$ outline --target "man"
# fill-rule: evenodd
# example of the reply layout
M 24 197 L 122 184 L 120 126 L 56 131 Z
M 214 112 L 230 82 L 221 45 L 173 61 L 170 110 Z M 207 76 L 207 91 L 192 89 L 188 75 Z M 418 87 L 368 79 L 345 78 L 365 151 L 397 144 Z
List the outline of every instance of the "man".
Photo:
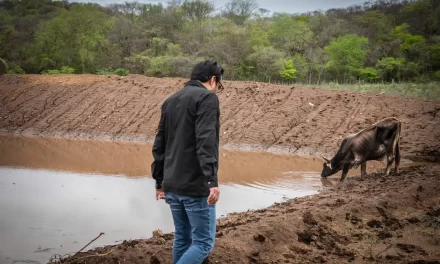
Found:
M 185 87 L 169 97 L 163 104 L 158 129 L 153 148 L 152 176 L 156 181 L 156 199 L 165 199 L 170 206 L 175 226 L 175 236 L 173 248 L 173 264 L 198 264 L 203 262 L 214 247 L 216 227 L 216 220 L 215 205 L 219 198 L 219 191 L 217 178 L 219 151 L 219 119 L 220 115 L 218 98 L 216 92 L 223 87 L 220 82 L 224 71 L 216 62 L 208 60 L 199 63 L 195 66 L 191 74 L 191 80 L 185 84 Z

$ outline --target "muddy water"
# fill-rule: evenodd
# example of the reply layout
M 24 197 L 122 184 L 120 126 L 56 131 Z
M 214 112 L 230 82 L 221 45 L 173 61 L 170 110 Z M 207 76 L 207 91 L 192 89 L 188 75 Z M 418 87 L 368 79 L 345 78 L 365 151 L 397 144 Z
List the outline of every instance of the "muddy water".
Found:
M 172 221 L 169 209 L 165 203 L 154 199 L 154 181 L 149 177 L 151 160 L 151 145 L 145 144 L 97 141 L 66 140 L 62 139 L 32 137 L 0 136 L 0 263 L 46 263 L 52 255 L 75 252 L 101 232 L 106 233 L 93 246 L 112 244 L 122 240 L 150 237 L 153 230 L 160 229 L 167 233 L 173 231 Z M 267 153 L 227 151 L 223 150 L 221 154 L 219 177 L 221 184 L 221 199 L 218 204 L 217 216 L 233 212 L 265 207 L 284 199 L 313 194 L 323 187 L 318 174 L 323 166 L 319 159 L 276 155 Z M 383 164 L 373 163 L 368 167 L 383 167 Z M 335 181 L 340 176 L 334 176 Z

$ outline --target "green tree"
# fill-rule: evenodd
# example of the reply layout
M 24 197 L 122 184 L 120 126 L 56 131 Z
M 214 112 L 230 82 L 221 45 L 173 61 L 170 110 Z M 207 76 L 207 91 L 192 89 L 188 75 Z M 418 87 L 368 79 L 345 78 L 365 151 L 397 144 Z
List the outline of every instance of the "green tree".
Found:
M 247 56 L 252 51 L 248 41 L 249 37 L 249 32 L 247 32 L 245 28 L 236 24 L 232 21 L 225 18 L 214 18 L 208 22 L 204 29 L 206 33 L 206 40 L 201 44 L 201 48 L 194 54 L 198 57 L 206 57 L 215 59 L 224 65 L 225 68 L 233 68 L 237 66 L 240 60 Z M 225 72 L 225 78 L 233 79 L 237 78 L 237 73 L 232 70 Z
M 393 22 L 394 18 L 392 15 L 388 15 L 378 10 L 371 10 L 361 14 L 355 17 L 355 22 L 359 23 L 362 35 L 367 37 L 371 42 L 375 42 L 380 39 L 384 38 L 390 34 L 394 26 Z
M 280 76 L 285 80 L 290 81 L 296 79 L 297 77 L 296 75 L 297 71 L 295 68 L 294 63 L 292 59 L 288 59 L 290 60 L 285 61 L 283 67 L 280 72 Z
M 310 29 L 307 23 L 288 14 L 277 14 L 272 17 L 272 22 L 270 26 L 269 35 L 272 44 L 277 48 L 284 50 L 293 56 L 296 53 L 303 53 L 308 45 L 312 39 L 313 33 Z
M 310 64 L 307 58 L 304 54 L 294 54 L 292 58 L 293 66 L 294 64 L 296 73 L 295 71 L 296 80 L 306 83 L 308 80 L 308 75 L 310 71 Z
M 259 46 L 257 47 L 253 47 L 254 52 L 250 54 L 247 58 L 248 66 L 252 66 L 254 71 L 254 77 L 262 81 L 270 81 L 278 78 L 280 72 L 283 68 L 285 55 L 283 52 L 279 51 L 272 47 L 263 47 Z
M 192 21 L 201 21 L 207 19 L 208 15 L 212 13 L 215 9 L 213 4 L 207 1 L 199 0 L 185 0 L 182 5 L 181 8 L 183 9 L 186 18 Z
M 268 23 L 264 21 L 252 20 L 253 21 L 248 21 L 246 24 L 246 28 L 250 34 L 249 42 L 249 46 L 251 47 L 258 46 L 262 46 L 266 47 L 271 46 L 271 43 L 269 39 L 269 25 Z
M 433 69 L 436 70 L 440 70 L 440 37 L 438 40 L 438 43 L 436 43 L 430 46 L 429 51 L 430 63 Z
M 372 67 L 366 67 L 368 68 L 359 69 L 358 75 L 359 73 L 359 78 L 365 81 L 373 83 L 380 79 L 379 78 L 378 73 L 376 69 Z
M 350 74 L 357 71 L 363 67 L 368 51 L 368 39 L 364 37 L 360 37 L 354 34 L 350 34 L 335 39 L 324 49 L 331 60 L 327 63 L 327 68 L 336 72 L 339 77 L 342 72 L 344 82 L 346 81 L 347 75 L 350 76 Z
M 401 58 L 386 57 L 377 62 L 376 68 L 378 69 L 381 76 L 383 80 L 388 81 L 396 80 L 400 80 L 401 75 L 403 68 L 405 64 L 405 59 Z
M 63 11 L 56 17 L 46 22 L 42 23 L 36 35 L 36 41 L 34 51 L 37 55 L 35 59 L 40 69 L 54 68 L 58 68 L 64 65 L 73 66 L 85 73 L 87 69 L 94 69 L 94 61 L 100 50 L 107 45 L 106 35 L 112 24 L 112 20 L 95 5 L 88 4 L 80 5 L 78 4 L 71 7 L 70 11 Z
M 232 0 L 232 1 L 226 4 L 223 11 L 222 12 L 222 16 L 229 19 L 233 21 L 237 24 L 240 25 L 244 24 L 244 22 L 252 16 L 254 12 L 258 7 L 256 0 Z
M 412 31 L 420 35 L 424 34 L 431 35 L 435 34 L 436 26 L 436 21 L 439 17 L 435 18 L 435 12 L 433 12 L 434 7 L 433 4 L 434 1 L 430 0 L 417 0 L 419 1 L 414 1 L 403 6 L 402 13 L 407 21 L 411 24 Z
M 60 10 L 64 9 L 64 2 L 45 1 L 25 0 L 6 0 L 0 2 L 0 56 L 8 61 L 11 68 L 18 67 L 22 68 L 27 72 L 31 73 L 36 71 L 32 63 L 30 50 L 35 41 L 35 34 L 40 23 L 52 18 L 58 14 Z

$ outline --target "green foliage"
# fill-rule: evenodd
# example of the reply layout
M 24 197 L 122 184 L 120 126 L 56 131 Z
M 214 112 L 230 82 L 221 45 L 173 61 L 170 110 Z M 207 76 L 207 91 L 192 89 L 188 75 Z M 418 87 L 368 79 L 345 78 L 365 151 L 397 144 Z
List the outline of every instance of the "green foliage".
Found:
M 98 75 L 112 75 L 114 74 L 114 70 L 110 68 L 104 68 L 99 70 L 95 73 Z
M 281 71 L 280 72 L 280 76 L 285 80 L 290 81 L 296 79 L 297 77 L 296 75 L 297 71 L 294 66 L 294 63 L 292 59 L 290 59 L 285 62 Z
M 344 72 L 344 76 L 348 73 L 356 71 L 363 67 L 365 62 L 368 51 L 368 39 L 364 37 L 360 37 L 353 34 L 342 36 L 335 39 L 324 49 L 331 60 L 327 63 L 327 68 L 335 70 L 338 74 Z
M 2 75 L 8 73 L 8 66 L 6 62 L 2 59 L 0 57 L 0 75 Z
M 291 15 L 287 14 L 276 14 L 272 19 L 269 31 L 269 38 L 274 47 L 284 50 L 292 55 L 296 53 L 303 53 L 305 49 L 312 39 L 313 33 L 307 23 L 301 20 L 295 19 L 295 17 Z
M 15 66 L 13 67 L 8 70 L 8 74 L 26 74 L 25 70 L 24 70 L 19 66 Z
M 85 4 L 83 5 L 73 5 L 69 11 L 63 11 L 56 17 L 48 21 L 41 24 L 36 36 L 36 42 L 34 48 L 35 54 L 39 54 L 34 58 L 39 68 L 43 69 L 57 67 L 61 64 L 73 65 L 81 69 L 83 73 L 93 65 L 94 61 L 100 50 L 106 46 L 107 42 L 105 35 L 111 27 L 111 20 L 94 5 Z
M 355 17 L 356 21 L 362 26 L 362 30 L 365 36 L 369 38 L 371 42 L 374 41 L 386 38 L 390 33 L 392 29 L 393 25 L 393 17 L 384 13 L 383 13 L 378 10 L 371 10 L 364 13 Z
M 211 3 L 207 1 L 197 0 L 190 0 L 192 1 L 185 0 L 182 5 L 183 12 L 184 12 L 187 19 L 195 21 L 201 21 L 206 19 L 210 13 L 212 13 L 215 9 L 214 5 Z
M 305 82 L 307 78 L 308 74 L 310 70 L 310 64 L 305 55 L 301 54 L 295 54 L 292 58 L 292 60 L 296 70 L 296 80 L 301 80 Z
M 130 74 L 131 73 L 127 70 L 122 68 L 118 68 L 114 70 L 114 73 L 120 76 L 126 76 Z
M 155 57 L 151 58 L 150 62 L 150 66 L 147 71 L 148 74 L 154 76 L 158 77 L 171 76 L 172 69 L 173 65 L 173 57 L 171 56 L 157 56 L 159 57 Z
M 99 70 L 95 73 L 98 75 L 113 75 L 126 76 L 130 74 L 131 73 L 127 70 L 122 68 L 118 68 L 114 70 L 110 68 L 105 68 L 100 70 Z
M 250 33 L 249 44 L 252 47 L 259 46 L 266 47 L 271 46 L 271 44 L 269 38 L 269 34 L 267 28 L 269 27 L 266 22 L 261 23 L 257 21 L 253 21 L 247 24 L 247 29 Z
M 435 69 L 440 69 L 440 39 L 438 44 L 436 44 L 432 45 L 429 50 L 430 60 L 431 66 Z
M 359 78 L 367 82 L 373 83 L 379 80 L 379 78 L 378 73 L 376 69 L 371 67 L 366 67 L 368 68 L 359 69 Z
M 285 58 L 285 54 L 283 52 L 279 51 L 272 47 L 263 47 L 259 46 L 257 47 L 253 47 L 254 52 L 250 54 L 247 58 L 248 66 L 252 65 L 253 72 L 256 76 L 260 76 L 259 80 L 265 81 L 269 81 L 272 79 L 277 79 L 281 70 L 283 69 L 283 63 L 284 65 L 283 59 Z
M 42 72 L 42 74 L 46 74 L 50 75 L 57 74 L 71 74 L 75 73 L 75 69 L 71 67 L 66 66 L 62 66 L 60 70 L 46 70 Z
M 400 76 L 403 68 L 405 64 L 405 59 L 401 58 L 397 58 L 387 57 L 377 62 L 376 68 L 380 71 L 379 72 L 383 79 L 387 81 L 396 80 L 400 79 Z
M 409 34 L 404 37 L 403 42 L 400 47 L 402 51 L 409 52 L 410 50 L 414 45 L 423 44 L 425 43 L 425 40 L 423 36 Z
M 137 73 L 153 76 L 170 76 L 189 77 L 190 67 L 203 58 L 216 59 L 227 69 L 224 78 L 234 80 L 285 81 L 307 83 L 324 83 L 331 80 L 340 83 L 377 82 L 419 82 L 428 83 L 435 79 L 440 68 L 440 1 L 427 0 L 409 1 L 388 1 L 378 0 L 355 7 L 303 14 L 272 13 L 265 9 L 259 8 L 256 0 L 230 0 L 219 10 L 214 10 L 213 2 L 206 0 L 173 0 L 168 5 L 133 2 L 103 6 L 96 4 L 70 3 L 66 1 L 0 0 L 0 56 L 13 66 L 18 65 L 22 68 L 12 68 L 9 72 L 46 73 L 57 74 L 62 73 L 62 66 L 67 65 L 75 69 L 75 73 L 120 74 Z M 216 16 L 213 11 L 220 11 Z
M 418 83 L 409 83 L 403 82 L 401 83 L 386 83 L 366 84 L 362 83 L 352 84 L 346 84 L 330 83 L 317 86 L 321 88 L 333 90 L 343 90 L 355 92 L 368 92 L 381 93 L 399 96 L 418 97 L 433 100 L 440 100 L 440 89 L 438 89 L 439 82 L 432 82 L 420 84 Z
M 230 2 L 226 4 L 222 13 L 223 16 L 231 20 L 235 23 L 240 25 L 244 23 L 245 21 L 251 17 L 253 13 L 258 7 L 256 0 L 231 0 Z

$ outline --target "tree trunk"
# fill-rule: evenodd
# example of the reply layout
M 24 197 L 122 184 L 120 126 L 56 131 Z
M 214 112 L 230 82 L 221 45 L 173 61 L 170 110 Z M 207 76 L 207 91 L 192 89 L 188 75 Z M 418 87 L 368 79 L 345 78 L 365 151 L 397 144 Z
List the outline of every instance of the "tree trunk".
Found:
M 318 84 L 319 85 L 321 81 L 321 77 L 323 73 L 324 69 L 324 67 L 321 67 L 318 77 L 317 85 Z

